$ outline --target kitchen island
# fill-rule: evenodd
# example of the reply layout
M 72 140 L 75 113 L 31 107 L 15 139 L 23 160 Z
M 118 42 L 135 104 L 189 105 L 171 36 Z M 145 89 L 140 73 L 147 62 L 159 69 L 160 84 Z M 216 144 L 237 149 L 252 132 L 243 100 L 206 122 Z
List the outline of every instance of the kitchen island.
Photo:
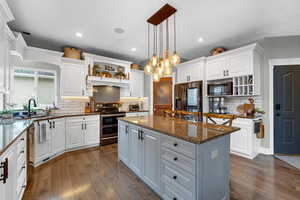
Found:
M 210 124 L 199 122 L 196 123 L 178 119 L 174 119 L 150 115 L 142 117 L 131 117 L 119 118 L 118 156 L 121 161 L 126 165 L 151 188 L 164 199 L 173 200 L 190 200 L 194 199 L 201 200 L 218 200 L 229 199 L 229 165 L 230 133 L 240 130 L 239 128 Z

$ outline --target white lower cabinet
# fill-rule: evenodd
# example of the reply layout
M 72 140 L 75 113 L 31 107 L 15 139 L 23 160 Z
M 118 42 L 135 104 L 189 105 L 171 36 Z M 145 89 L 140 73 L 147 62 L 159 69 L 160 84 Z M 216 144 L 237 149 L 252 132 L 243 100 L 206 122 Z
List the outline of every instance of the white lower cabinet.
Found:
M 70 117 L 47 120 L 35 122 L 35 128 L 34 141 L 35 151 L 34 165 L 36 166 L 60 154 L 73 149 L 80 148 L 87 146 L 97 145 L 100 141 L 100 119 L 98 115 L 92 115 L 90 116 Z
M 125 164 L 129 164 L 129 128 L 128 124 L 124 123 L 120 121 L 118 123 L 118 156 L 119 160 L 122 160 Z
M 55 119 L 57 120 L 52 120 L 51 128 L 52 144 L 52 154 L 56 154 L 65 151 L 66 147 L 65 129 L 65 119 Z
M 159 134 L 147 129 L 143 129 L 141 133 L 142 135 L 142 140 L 143 150 L 142 148 L 143 156 L 143 178 L 146 183 L 156 192 L 160 192 L 160 134 Z
M 84 134 L 83 136 L 84 131 L 83 127 L 83 123 L 82 121 L 72 120 L 67 120 L 66 127 L 66 134 L 67 148 L 70 149 L 82 146 L 84 145 Z
M 100 140 L 100 120 L 98 115 L 94 115 L 96 116 L 73 117 L 67 118 L 66 123 L 66 145 L 67 149 L 70 149 L 79 148 L 83 146 L 89 146 L 99 144 Z
M 129 131 L 130 136 L 129 137 L 129 146 L 130 164 L 129 162 L 130 167 L 138 176 L 142 177 L 143 173 L 143 144 L 141 138 L 141 132 L 140 128 L 134 126 L 130 126 Z
M 27 159 L 26 154 L 27 156 L 26 147 L 26 132 L 24 132 L 17 140 L 14 144 L 12 144 L 0 158 L 1 166 L 2 166 L 0 170 L 1 178 L 5 178 L 5 180 L 0 181 L 0 199 L 15 200 L 21 200 L 26 186 L 27 176 L 26 171 L 27 173 Z M 5 171 L 9 172 L 6 177 L 3 177 Z
M 60 153 L 64 152 L 66 148 L 65 137 L 65 118 L 60 118 L 62 119 L 47 120 L 36 122 L 35 123 L 35 139 L 34 143 L 35 147 L 35 162 L 34 160 L 35 165 L 42 162 L 46 161 L 53 156 Z
M 230 153 L 235 154 L 246 158 L 251 159 L 255 158 L 258 154 L 258 150 L 259 142 L 254 133 L 254 119 L 238 118 L 233 121 L 233 122 L 232 126 L 240 128 L 240 130 L 235 132 L 231 134 L 230 139 Z M 213 119 L 219 124 L 223 122 L 223 120 L 221 119 Z

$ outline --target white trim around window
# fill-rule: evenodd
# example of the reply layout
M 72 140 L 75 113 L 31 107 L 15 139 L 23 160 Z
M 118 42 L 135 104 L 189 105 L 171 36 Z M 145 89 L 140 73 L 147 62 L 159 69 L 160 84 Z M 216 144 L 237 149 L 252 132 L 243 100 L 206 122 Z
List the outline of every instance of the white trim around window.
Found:
M 20 76 L 30 77 L 34 77 L 35 84 L 34 88 L 35 92 L 35 97 L 33 98 L 37 99 L 37 93 L 38 81 L 38 77 L 52 78 L 51 76 L 43 75 L 38 75 L 38 72 L 46 72 L 53 73 L 54 75 L 53 80 L 54 78 L 54 102 L 56 106 L 58 101 L 58 97 L 57 93 L 58 91 L 57 76 L 57 72 L 56 70 L 52 70 L 40 68 L 21 67 L 15 66 L 12 70 L 11 92 L 10 97 L 11 95 L 11 102 L 14 102 L 14 99 L 13 99 L 15 91 L 14 83 L 14 79 L 15 75 L 18 75 L 18 73 L 15 73 L 15 70 L 29 70 L 34 72 L 33 74 L 29 74 L 23 73 L 25 74 L 20 73 Z M 54 106 L 52 105 L 38 105 L 42 107 L 49 106 Z

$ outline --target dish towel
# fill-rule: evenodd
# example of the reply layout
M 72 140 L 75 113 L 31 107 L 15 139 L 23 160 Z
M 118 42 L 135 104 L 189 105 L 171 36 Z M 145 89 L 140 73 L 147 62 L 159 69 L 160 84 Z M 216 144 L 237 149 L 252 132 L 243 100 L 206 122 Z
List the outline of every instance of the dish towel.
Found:
M 39 128 L 39 143 L 43 143 L 45 141 L 46 137 L 46 123 L 41 123 L 40 127 Z

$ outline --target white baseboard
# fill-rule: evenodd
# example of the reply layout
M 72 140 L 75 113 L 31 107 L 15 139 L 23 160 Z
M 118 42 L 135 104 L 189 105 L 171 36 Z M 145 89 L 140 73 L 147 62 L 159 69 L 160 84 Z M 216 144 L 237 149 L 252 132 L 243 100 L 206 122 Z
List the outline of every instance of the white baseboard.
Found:
M 259 154 L 272 155 L 272 153 L 270 149 L 268 148 L 260 147 L 259 146 L 258 151 Z

